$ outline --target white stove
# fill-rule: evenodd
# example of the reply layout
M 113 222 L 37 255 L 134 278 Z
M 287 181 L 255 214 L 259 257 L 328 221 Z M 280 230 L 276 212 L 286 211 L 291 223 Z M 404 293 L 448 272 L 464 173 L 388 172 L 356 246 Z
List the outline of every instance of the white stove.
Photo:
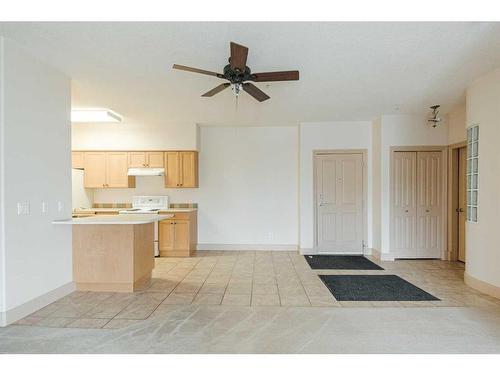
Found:
M 124 210 L 119 211 L 119 214 L 157 214 L 161 210 L 165 210 L 169 208 L 169 196 L 134 196 L 132 203 L 132 208 Z M 154 227 L 154 252 L 155 256 L 159 256 L 158 239 L 158 222 L 155 222 Z

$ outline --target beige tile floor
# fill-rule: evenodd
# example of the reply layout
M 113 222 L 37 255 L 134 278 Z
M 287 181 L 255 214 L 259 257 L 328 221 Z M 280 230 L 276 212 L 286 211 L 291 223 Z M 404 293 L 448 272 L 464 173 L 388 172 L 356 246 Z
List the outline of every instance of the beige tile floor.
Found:
M 487 307 L 500 307 L 500 301 L 469 288 L 463 281 L 463 264 L 456 262 L 447 262 L 435 260 L 400 260 L 393 262 L 381 262 L 371 259 L 383 267 L 385 271 L 311 270 L 304 257 L 294 252 L 238 251 L 199 251 L 195 258 L 157 258 L 152 281 L 144 290 L 134 293 L 109 293 L 75 292 L 15 323 L 16 325 L 79 328 L 123 328 L 142 320 L 153 318 L 177 306 L 196 305 L 218 305 L 230 307 L 327 307 L 332 308 L 345 307 L 459 307 L 464 306 Z M 337 302 L 317 276 L 319 274 L 396 274 L 442 300 L 433 302 Z

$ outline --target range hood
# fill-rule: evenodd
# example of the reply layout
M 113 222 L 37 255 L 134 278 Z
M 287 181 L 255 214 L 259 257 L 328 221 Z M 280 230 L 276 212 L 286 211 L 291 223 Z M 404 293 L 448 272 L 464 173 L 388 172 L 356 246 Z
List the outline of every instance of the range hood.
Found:
M 128 171 L 128 176 L 163 176 L 165 173 L 164 168 L 129 168 Z

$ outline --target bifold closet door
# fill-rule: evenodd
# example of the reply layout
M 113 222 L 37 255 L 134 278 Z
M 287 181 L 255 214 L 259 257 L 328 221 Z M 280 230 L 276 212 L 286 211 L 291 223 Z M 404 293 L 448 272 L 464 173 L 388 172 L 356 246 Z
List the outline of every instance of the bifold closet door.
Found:
M 442 169 L 442 152 L 417 152 L 417 252 L 416 257 L 421 258 L 441 258 L 442 226 L 442 179 L 444 171 Z
M 393 187 L 392 191 L 393 207 L 393 224 L 391 229 L 392 235 L 392 251 L 399 257 L 416 257 L 417 218 L 416 195 L 417 182 L 416 159 L 417 155 L 416 152 L 395 152 L 393 160 Z

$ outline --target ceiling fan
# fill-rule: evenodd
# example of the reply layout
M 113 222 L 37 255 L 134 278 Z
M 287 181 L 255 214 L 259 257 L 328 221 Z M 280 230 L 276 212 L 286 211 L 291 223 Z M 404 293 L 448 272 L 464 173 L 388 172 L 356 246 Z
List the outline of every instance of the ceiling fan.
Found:
M 230 41 L 230 51 L 229 64 L 224 67 L 222 74 L 201 69 L 175 64 L 173 65 L 173 69 L 181 70 L 208 75 L 215 76 L 222 79 L 228 80 L 230 82 L 223 83 L 202 95 L 202 97 L 211 97 L 230 86 L 237 97 L 242 90 L 246 92 L 260 102 L 262 102 L 270 98 L 270 97 L 253 84 L 247 81 L 259 82 L 282 81 L 286 81 L 299 80 L 299 71 L 280 71 L 274 72 L 252 73 L 250 68 L 246 65 L 248 52 L 248 48 Z

